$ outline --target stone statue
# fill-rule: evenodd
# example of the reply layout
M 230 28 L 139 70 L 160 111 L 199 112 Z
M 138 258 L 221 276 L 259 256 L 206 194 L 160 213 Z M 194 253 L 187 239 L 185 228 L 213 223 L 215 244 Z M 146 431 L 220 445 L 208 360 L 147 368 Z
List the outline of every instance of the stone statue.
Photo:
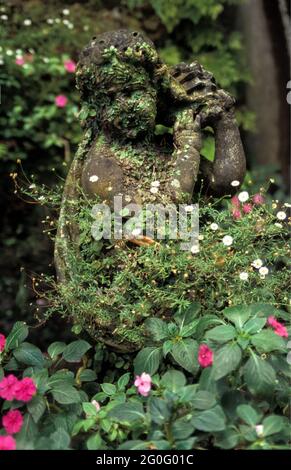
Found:
M 80 198 L 85 196 L 85 200 L 96 199 L 112 207 L 114 196 L 120 195 L 125 204 L 134 203 L 142 205 L 146 203 L 191 203 L 194 188 L 198 178 L 203 178 L 204 189 L 217 194 L 232 194 L 232 180 L 243 181 L 245 170 L 245 157 L 234 115 L 234 99 L 217 85 L 213 76 L 196 62 L 189 64 L 182 63 L 170 68 L 163 63 L 159 57 L 153 43 L 140 32 L 122 30 L 103 34 L 94 38 L 81 54 L 76 73 L 77 87 L 81 93 L 82 105 L 80 116 L 84 124 L 84 138 L 72 163 L 65 185 L 55 245 L 55 262 L 59 284 L 62 288 L 72 282 L 76 274 L 74 263 L 81 256 L 77 210 Z M 99 320 L 98 306 L 94 314 L 91 303 L 89 327 L 79 318 L 84 328 L 95 337 L 124 350 L 136 349 L 128 339 L 114 339 L 112 333 L 114 329 L 108 320 L 105 328 Z M 205 159 L 200 161 L 201 131 L 208 126 L 212 128 L 215 136 L 215 158 L 213 164 Z M 157 124 L 172 128 L 172 136 L 162 137 L 155 132 Z M 146 236 L 130 241 L 146 249 L 154 242 Z M 102 296 L 102 289 L 97 283 L 97 290 Z M 77 284 L 82 285 L 82 280 L 78 279 Z

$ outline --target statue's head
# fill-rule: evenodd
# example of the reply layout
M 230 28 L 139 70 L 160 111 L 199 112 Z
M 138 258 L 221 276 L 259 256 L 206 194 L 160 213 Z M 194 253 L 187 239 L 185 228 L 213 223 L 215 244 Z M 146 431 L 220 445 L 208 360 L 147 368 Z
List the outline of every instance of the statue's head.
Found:
M 76 73 L 77 87 L 80 91 L 83 102 L 83 110 L 88 113 L 89 119 L 93 117 L 97 120 L 98 126 L 110 134 L 131 139 L 151 133 L 154 129 L 157 110 L 157 79 L 156 70 L 162 65 L 152 42 L 140 33 L 135 31 L 122 30 L 115 32 L 108 32 L 95 37 L 81 54 Z

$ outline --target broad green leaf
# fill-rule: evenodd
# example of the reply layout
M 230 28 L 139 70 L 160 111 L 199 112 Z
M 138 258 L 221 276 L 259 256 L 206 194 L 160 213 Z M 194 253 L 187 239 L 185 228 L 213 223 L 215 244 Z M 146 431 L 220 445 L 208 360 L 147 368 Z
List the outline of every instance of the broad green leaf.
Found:
M 182 312 L 174 314 L 174 318 L 177 324 L 179 325 L 180 329 L 187 325 L 191 324 L 196 318 L 199 313 L 201 309 L 201 304 L 197 302 L 193 302 L 187 309 Z
M 46 404 L 45 400 L 42 396 L 38 395 L 37 395 L 32 398 L 32 399 L 27 405 L 28 412 L 30 413 L 35 423 L 37 423 L 43 415 L 46 409 Z
M 251 337 L 251 341 L 258 351 L 260 353 L 270 352 L 275 350 L 284 352 L 286 349 L 286 344 L 283 338 L 278 335 L 269 329 L 270 330 L 264 330 L 257 334 Z
M 194 425 L 191 419 L 190 419 L 186 416 L 179 418 L 172 424 L 172 434 L 174 439 L 177 440 L 182 439 L 186 439 L 190 437 L 194 430 Z
M 86 444 L 88 450 L 98 450 L 102 448 L 103 441 L 99 433 L 95 433 L 87 439 Z
M 182 372 L 174 370 L 169 370 L 162 376 L 161 381 L 161 385 L 162 385 L 169 390 L 175 393 L 179 391 L 186 384 L 186 380 L 185 376 Z
M 126 403 L 118 405 L 113 408 L 108 412 L 108 416 L 112 419 L 118 422 L 123 423 L 132 423 L 137 421 L 143 422 L 145 419 L 145 415 L 142 404 L 135 402 L 130 403 Z
M 59 429 L 58 429 L 50 435 L 50 438 L 53 444 L 51 448 L 53 450 L 66 450 L 69 448 L 70 442 L 70 437 L 66 430 L 62 428 L 61 428 Z
M 15 349 L 14 348 L 13 354 L 17 361 L 24 364 L 34 366 L 43 367 L 44 365 L 44 357 L 40 349 L 35 346 L 32 344 L 25 342 L 20 345 L 20 346 Z
M 217 406 L 211 409 L 203 411 L 195 416 L 192 421 L 196 429 L 207 432 L 214 432 L 223 431 L 225 428 L 225 416 L 221 407 L 217 405 Z
M 96 408 L 93 403 L 89 402 L 83 402 L 82 405 L 83 410 L 87 417 L 93 417 L 97 416 L 98 412 Z
M 79 403 L 80 401 L 80 396 L 78 392 L 73 386 L 68 385 L 64 385 L 60 388 L 56 389 L 52 389 L 51 393 L 52 393 L 53 397 L 58 403 L 66 405 L 68 404 Z
M 151 442 L 139 440 L 130 440 L 132 441 L 127 441 L 121 444 L 118 448 L 120 450 L 145 450 L 150 448 Z
M 118 390 L 124 390 L 124 388 L 128 385 L 130 378 L 130 373 L 125 373 L 118 379 L 117 386 Z
M 204 410 L 212 408 L 216 403 L 216 401 L 215 396 L 211 393 L 207 391 L 203 390 L 199 390 L 194 396 L 191 402 L 194 408 L 195 408 L 199 410 Z
M 243 326 L 249 318 L 251 314 L 249 307 L 250 306 L 244 305 L 238 305 L 240 306 L 228 307 L 223 310 L 223 315 L 230 321 L 240 330 L 244 327 Z
M 195 334 L 193 333 L 196 333 L 198 323 L 199 325 L 199 320 L 197 319 L 191 323 L 187 324 L 180 328 L 180 333 L 178 334 L 184 338 L 185 338 Z
M 13 327 L 6 339 L 6 347 L 5 345 L 6 350 L 11 350 L 18 347 L 27 337 L 28 335 L 28 328 L 25 322 L 16 322 L 13 326 Z
M 62 388 L 63 386 L 72 385 L 74 384 L 74 375 L 71 371 L 65 370 L 62 370 L 58 371 L 50 377 L 49 376 L 48 383 L 49 387 L 55 389 Z
M 238 416 L 247 424 L 251 426 L 255 426 L 258 422 L 260 418 L 260 417 L 256 411 L 252 406 L 246 404 L 242 404 L 237 407 L 236 411 Z
M 198 354 L 198 342 L 192 339 L 188 338 L 175 343 L 174 343 L 173 347 L 171 351 L 171 354 L 174 359 L 179 365 L 192 374 L 196 374 L 199 368 L 198 359 L 197 360 Z
M 264 437 L 280 432 L 283 429 L 284 425 L 284 421 L 283 417 L 275 415 L 270 415 L 263 420 L 263 433 Z
M 253 318 L 247 321 L 244 325 L 243 330 L 249 334 L 254 334 L 259 332 L 264 326 L 267 320 L 268 319 L 264 318 L 256 317 L 258 318 Z
M 219 433 L 215 436 L 215 446 L 216 446 L 223 449 L 234 449 L 237 445 L 239 441 L 239 433 L 234 429 L 229 428 L 224 431 Z
M 103 383 L 102 385 L 101 383 L 101 388 L 104 393 L 109 396 L 114 395 L 116 392 L 116 386 L 114 384 L 108 383 Z
M 150 413 L 152 421 L 160 425 L 168 421 L 170 417 L 170 410 L 165 400 L 159 398 L 155 398 L 151 397 L 149 401 L 148 409 Z
M 215 327 L 207 332 L 206 335 L 206 339 L 214 340 L 215 341 L 219 343 L 224 343 L 229 341 L 235 338 L 236 334 L 236 331 L 234 327 L 230 325 L 221 325 L 216 327 Z
M 237 368 L 240 363 L 242 355 L 241 349 L 238 345 L 234 344 L 227 344 L 216 351 L 214 355 L 214 360 L 212 368 L 213 368 L 213 376 L 215 380 L 217 380 L 227 375 L 231 372 Z
M 169 333 L 168 332 L 167 323 L 162 320 L 159 318 L 150 318 L 146 320 L 145 325 L 148 330 L 149 331 L 151 336 L 154 341 L 159 341 L 163 340 L 168 337 Z
M 91 345 L 87 342 L 83 340 L 77 340 L 67 345 L 63 353 L 63 357 L 65 361 L 70 362 L 79 362 L 83 356 L 91 347 Z
M 159 367 L 162 354 L 161 348 L 150 347 L 146 347 L 139 352 L 134 360 L 134 366 L 135 374 L 139 375 L 145 372 L 152 375 L 157 371 Z
M 275 370 L 273 368 L 267 361 L 260 358 L 260 357 L 253 353 L 252 355 L 245 365 L 244 370 L 244 378 L 246 382 L 248 388 L 252 394 L 257 395 L 271 395 L 273 392 L 275 386 L 276 376 Z
M 64 351 L 66 347 L 66 344 L 63 342 L 57 342 L 59 341 L 52 343 L 48 348 L 48 353 L 52 359 L 54 359 Z
M 88 382 L 95 381 L 97 377 L 96 372 L 91 369 L 83 369 L 79 375 L 79 378 L 81 382 Z

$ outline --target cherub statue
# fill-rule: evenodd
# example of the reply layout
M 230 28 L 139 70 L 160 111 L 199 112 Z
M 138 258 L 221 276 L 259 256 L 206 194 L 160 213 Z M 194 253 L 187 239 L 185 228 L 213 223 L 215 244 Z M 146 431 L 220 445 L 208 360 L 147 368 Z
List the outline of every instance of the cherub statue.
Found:
M 82 193 L 88 198 L 96 198 L 112 206 L 114 196 L 120 195 L 125 203 L 136 203 L 142 205 L 146 203 L 191 203 L 194 188 L 199 174 L 204 180 L 204 188 L 218 194 L 232 194 L 232 180 L 243 181 L 245 170 L 245 157 L 234 113 L 234 99 L 217 85 L 213 76 L 196 62 L 189 64 L 182 63 L 172 68 L 165 65 L 159 57 L 153 43 L 140 32 L 123 30 L 101 34 L 94 38 L 81 54 L 76 73 L 77 88 L 80 92 L 83 106 L 80 114 L 85 126 L 84 138 L 74 159 L 66 180 L 55 246 L 55 261 L 59 283 L 67 284 L 74 275 L 72 260 L 79 255 L 79 229 L 74 218 L 75 207 Z M 202 129 L 209 126 L 213 129 L 215 138 L 215 158 L 213 163 L 200 159 Z M 157 123 L 172 128 L 172 136 L 162 137 L 155 132 Z M 144 248 L 154 242 L 147 237 L 130 241 Z

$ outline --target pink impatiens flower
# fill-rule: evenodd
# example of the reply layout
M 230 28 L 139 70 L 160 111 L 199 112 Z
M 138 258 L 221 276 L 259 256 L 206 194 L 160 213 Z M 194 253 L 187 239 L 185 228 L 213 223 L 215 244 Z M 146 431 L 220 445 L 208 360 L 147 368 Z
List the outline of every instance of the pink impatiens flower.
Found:
M 0 436 L 0 450 L 16 450 L 16 442 L 14 438 L 12 436 L 8 435 L 6 436 Z
M 68 98 L 64 95 L 58 95 L 57 97 L 56 95 L 55 102 L 56 106 L 61 108 L 65 107 L 68 101 Z
M 243 204 L 242 209 L 245 214 L 249 214 L 252 210 L 253 207 L 252 206 L 250 203 L 245 203 L 247 204 Z
M 70 73 L 74 73 L 76 69 L 76 63 L 72 60 L 68 60 L 64 61 L 64 66 L 67 72 L 68 71 Z
M 286 328 L 283 324 L 276 320 L 277 319 L 273 316 L 269 316 L 268 319 L 268 324 L 274 328 L 274 333 L 282 337 L 288 337 L 288 333 Z
M 15 398 L 20 401 L 27 402 L 29 402 L 36 393 L 36 386 L 34 382 L 31 378 L 27 377 L 25 377 L 17 383 L 14 390 Z
M 19 66 L 23 66 L 25 64 L 25 60 L 24 57 L 20 56 L 15 59 L 15 64 Z
M 23 423 L 23 419 L 22 415 L 20 411 L 16 409 L 17 410 L 11 410 L 3 416 L 2 420 L 2 424 L 8 434 L 13 434 L 17 433 L 21 430 Z
M 232 197 L 231 200 L 231 204 L 236 207 L 240 207 L 240 202 L 237 195 L 236 195 Z
M 211 366 L 213 363 L 213 351 L 205 344 L 201 344 L 203 345 L 200 345 L 198 353 L 198 361 L 201 367 L 205 368 Z
M 260 205 L 264 204 L 265 200 L 263 196 L 260 194 L 258 193 L 254 195 L 252 199 L 254 204 L 259 205 Z
M 11 374 L 6 377 L 3 378 L 0 382 L 0 397 L 5 400 L 12 401 L 15 397 L 15 389 L 18 383 L 18 379 L 13 375 Z
M 241 213 L 239 209 L 234 209 L 233 208 L 232 213 L 233 218 L 237 220 L 241 218 Z
M 2 334 L 0 334 L 0 353 L 5 349 L 6 339 L 4 335 Z
M 138 389 L 138 391 L 141 395 L 147 397 L 151 389 L 151 383 L 152 385 L 151 377 L 150 375 L 144 372 L 140 375 L 142 376 L 136 376 L 136 378 L 134 384 Z

